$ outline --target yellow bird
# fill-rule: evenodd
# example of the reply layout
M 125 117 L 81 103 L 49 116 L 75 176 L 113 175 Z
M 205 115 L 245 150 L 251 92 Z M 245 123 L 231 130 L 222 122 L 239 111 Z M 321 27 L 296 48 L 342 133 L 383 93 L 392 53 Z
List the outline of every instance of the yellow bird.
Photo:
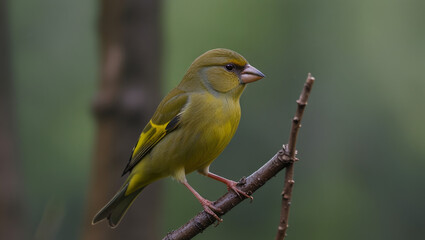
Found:
M 253 198 L 236 187 L 236 182 L 224 178 L 209 172 L 209 166 L 227 146 L 234 134 L 239 124 L 241 113 L 239 99 L 247 83 L 253 82 L 263 78 L 264 74 L 249 64 L 246 59 L 236 52 L 226 49 L 213 49 L 199 56 L 190 66 L 179 85 L 175 88 L 162 100 L 152 118 L 143 130 L 123 174 L 129 173 L 127 180 L 113 198 L 95 215 L 92 224 L 108 218 L 110 227 L 116 227 L 134 200 L 146 186 L 155 181 L 164 177 L 171 176 L 184 185 L 192 192 L 202 205 L 205 211 L 214 217 L 219 221 L 223 221 L 214 213 L 222 210 L 213 206 L 212 202 L 204 198 L 189 185 L 185 176 L 195 170 L 204 175 L 226 184 L 228 188 L 246 197 Z

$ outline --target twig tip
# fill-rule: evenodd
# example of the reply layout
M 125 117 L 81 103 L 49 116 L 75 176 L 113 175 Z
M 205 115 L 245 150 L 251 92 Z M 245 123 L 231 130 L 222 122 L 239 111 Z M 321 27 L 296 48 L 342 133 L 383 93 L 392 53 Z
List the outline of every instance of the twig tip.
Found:
M 309 81 L 315 81 L 315 77 L 313 77 L 311 73 L 308 73 L 308 77 L 307 77 Z

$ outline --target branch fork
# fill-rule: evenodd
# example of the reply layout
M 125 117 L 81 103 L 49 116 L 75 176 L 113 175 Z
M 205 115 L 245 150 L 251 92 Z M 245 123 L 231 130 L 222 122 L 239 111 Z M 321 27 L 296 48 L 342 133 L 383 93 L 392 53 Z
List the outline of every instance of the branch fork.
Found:
M 299 161 L 299 160 L 296 156 L 297 152 L 295 149 L 295 153 L 292 157 L 288 149 L 288 144 L 284 144 L 282 147 L 282 148 L 278 153 L 277 158 L 284 163 L 288 164 L 292 164 L 297 161 Z

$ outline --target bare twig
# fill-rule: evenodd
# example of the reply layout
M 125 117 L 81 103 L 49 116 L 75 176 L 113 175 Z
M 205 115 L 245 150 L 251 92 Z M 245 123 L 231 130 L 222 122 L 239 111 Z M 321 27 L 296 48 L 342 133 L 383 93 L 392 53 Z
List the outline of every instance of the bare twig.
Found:
M 263 166 L 248 177 L 241 180 L 238 185 L 241 190 L 250 194 L 254 193 L 258 189 L 264 185 L 269 180 L 284 168 L 292 165 L 295 158 L 293 155 L 292 159 L 288 153 L 288 149 L 285 147 L 279 151 L 267 162 Z M 180 228 L 169 233 L 162 240 L 171 240 L 190 239 L 200 233 L 215 222 L 215 218 L 212 217 L 204 211 L 202 211 Z M 231 190 L 214 202 L 214 205 L 222 210 L 222 213 L 216 215 L 222 216 L 246 198 L 241 198 Z M 295 150 L 295 143 L 298 130 L 300 126 L 299 121 L 295 131 L 293 126 L 292 128 L 290 140 L 291 146 Z M 306 104 L 306 97 L 304 102 L 301 97 L 297 102 L 303 106 L 301 111 L 297 110 L 296 117 L 301 120 L 303 109 Z M 307 84 L 305 84 L 302 96 L 308 95 L 312 84 Z M 315 80 L 309 75 L 307 82 Z M 295 118 L 294 117 L 293 124 L 294 126 Z M 306 90 L 307 86 L 308 85 L 308 90 Z
M 287 158 L 291 160 L 289 165 L 286 167 L 284 189 L 283 187 L 282 197 L 281 214 L 276 240 L 282 240 L 285 238 L 288 225 L 289 212 L 291 203 L 292 191 L 294 183 L 293 177 L 294 173 L 294 166 L 293 162 L 297 160 L 295 157 L 296 153 L 296 142 L 298 134 L 299 129 L 301 126 L 301 122 L 305 107 L 312 87 L 315 79 L 309 73 L 305 84 L 302 92 L 298 100 L 296 101 L 298 105 L 296 113 L 292 121 L 291 133 L 288 144 L 286 148 L 284 147 L 285 151 L 284 153 Z

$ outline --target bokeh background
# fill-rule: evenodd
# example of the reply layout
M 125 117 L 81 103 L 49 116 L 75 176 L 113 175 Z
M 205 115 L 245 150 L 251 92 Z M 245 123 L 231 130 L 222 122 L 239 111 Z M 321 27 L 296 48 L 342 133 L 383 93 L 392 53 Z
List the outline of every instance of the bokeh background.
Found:
M 211 168 L 213 172 L 235 180 L 248 175 L 270 159 L 287 139 L 298 96 L 309 71 L 317 78 L 305 115 L 297 147 L 300 160 L 296 165 L 295 180 L 288 239 L 419 239 L 425 235 L 425 111 L 423 106 L 425 91 L 425 2 L 421 0 L 374 0 L 340 1 L 335 0 L 229 1 L 164 0 L 161 4 L 162 59 L 160 64 L 162 96 L 178 83 L 191 62 L 198 56 L 209 49 L 220 47 L 230 48 L 242 54 L 268 77 L 247 87 L 241 101 L 242 119 L 235 137 Z M 100 56 L 99 52 L 98 19 L 101 1 L 40 0 L 36 1 L 13 0 L 7 2 L 12 75 L 13 80 L 19 160 L 19 176 L 24 205 L 22 230 L 28 239 L 37 238 L 45 218 L 54 219 L 50 239 L 79 239 L 83 233 L 83 222 L 95 143 L 95 123 L 91 108 L 99 79 Z M 244 202 L 225 216 L 222 225 L 209 228 L 194 239 L 274 239 L 279 218 L 283 174 L 281 173 L 255 193 L 253 203 Z M 160 237 L 180 226 L 202 209 L 187 189 L 171 179 L 165 179 L 158 221 Z M 226 192 L 225 186 L 194 173 L 188 176 L 189 181 L 206 198 L 214 200 Z M 123 169 L 127 161 L 126 157 L 121 164 Z

